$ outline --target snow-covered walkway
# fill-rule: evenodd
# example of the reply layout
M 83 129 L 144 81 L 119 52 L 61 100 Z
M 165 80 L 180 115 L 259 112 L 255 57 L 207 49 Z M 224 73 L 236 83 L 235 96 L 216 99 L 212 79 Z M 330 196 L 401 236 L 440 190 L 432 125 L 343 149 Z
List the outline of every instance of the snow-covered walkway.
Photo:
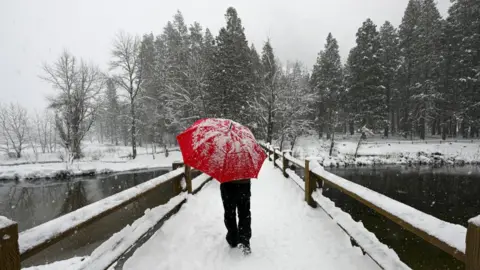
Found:
M 368 256 L 364 256 L 359 248 L 352 247 L 349 238 L 320 208 L 314 209 L 305 204 L 303 191 L 292 181 L 284 178 L 280 170 L 273 168 L 273 163 L 266 161 L 258 178 L 253 180 L 251 204 L 252 218 L 252 235 L 251 244 L 253 253 L 245 258 L 238 249 L 231 249 L 224 239 L 226 231 L 223 222 L 223 210 L 218 181 L 210 181 L 199 194 L 190 197 L 179 213 L 169 219 L 155 235 L 134 253 L 132 257 L 125 262 L 124 269 L 262 269 L 379 269 Z

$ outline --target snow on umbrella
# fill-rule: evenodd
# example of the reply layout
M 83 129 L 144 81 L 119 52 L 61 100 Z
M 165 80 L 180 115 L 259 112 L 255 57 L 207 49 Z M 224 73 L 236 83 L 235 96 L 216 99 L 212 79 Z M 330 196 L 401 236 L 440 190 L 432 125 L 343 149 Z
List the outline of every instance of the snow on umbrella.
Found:
M 257 143 L 252 133 L 247 127 L 228 119 L 209 118 L 199 120 L 183 132 L 177 136 L 184 163 L 205 173 L 216 179 L 221 183 L 236 180 L 248 178 L 257 178 L 262 165 L 266 158 L 266 154 Z

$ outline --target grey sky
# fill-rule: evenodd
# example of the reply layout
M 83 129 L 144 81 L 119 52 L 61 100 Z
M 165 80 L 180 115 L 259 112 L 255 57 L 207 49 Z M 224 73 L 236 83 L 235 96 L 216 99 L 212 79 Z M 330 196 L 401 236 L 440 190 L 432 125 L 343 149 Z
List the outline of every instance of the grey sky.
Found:
M 17 102 L 40 110 L 46 106 L 45 96 L 52 92 L 49 85 L 37 77 L 41 74 L 42 62 L 53 62 L 65 48 L 75 55 L 98 64 L 102 69 L 106 69 L 110 56 L 111 43 L 116 32 L 120 30 L 138 34 L 149 33 L 159 34 L 167 21 L 171 20 L 177 9 L 182 12 L 188 25 L 197 20 L 204 27 L 208 27 L 215 36 L 225 23 L 224 16 L 227 7 L 232 6 L 236 8 L 245 28 L 247 39 L 254 43 L 259 53 L 263 43 L 269 36 L 273 45 L 276 55 L 284 62 L 288 60 L 300 60 L 310 68 L 314 64 L 318 52 L 322 49 L 328 32 L 332 32 L 339 42 L 342 58 L 346 57 L 350 49 L 355 43 L 355 33 L 368 16 L 379 26 L 387 19 L 398 27 L 408 0 L 279 0 L 274 1 L 258 0 L 252 1 L 200 0 L 138 0 L 134 1 L 114 0 L 0 0 L 0 102 Z M 446 15 L 451 0 L 438 0 L 438 6 L 442 16 Z

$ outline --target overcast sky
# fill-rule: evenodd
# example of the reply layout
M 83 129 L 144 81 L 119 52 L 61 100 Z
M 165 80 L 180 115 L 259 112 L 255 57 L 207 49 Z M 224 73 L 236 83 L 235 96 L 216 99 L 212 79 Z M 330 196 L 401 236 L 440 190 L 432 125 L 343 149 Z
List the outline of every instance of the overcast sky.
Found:
M 177 9 L 182 12 L 188 25 L 197 20 L 204 28 L 208 27 L 215 36 L 225 23 L 224 14 L 229 6 L 235 7 L 242 21 L 249 42 L 253 42 L 260 53 L 264 41 L 269 37 L 275 50 L 275 54 L 284 62 L 288 60 L 300 60 L 310 68 L 314 63 L 318 53 L 323 47 L 328 32 L 332 32 L 339 42 L 342 59 L 348 56 L 348 52 L 355 43 L 355 33 L 365 19 L 369 17 L 379 26 L 388 20 L 398 27 L 409 0 L 253 0 L 228 1 L 224 0 L 134 0 L 0 0 L 0 102 L 16 102 L 39 110 L 46 106 L 45 96 L 52 92 L 51 87 L 40 79 L 42 62 L 54 62 L 65 48 L 75 55 L 98 64 L 101 68 L 106 69 L 110 56 L 111 43 L 117 31 L 122 30 L 139 35 L 152 32 L 156 35 L 160 33 L 167 21 L 171 20 Z M 450 0 L 438 0 L 438 7 L 444 17 L 447 13 Z

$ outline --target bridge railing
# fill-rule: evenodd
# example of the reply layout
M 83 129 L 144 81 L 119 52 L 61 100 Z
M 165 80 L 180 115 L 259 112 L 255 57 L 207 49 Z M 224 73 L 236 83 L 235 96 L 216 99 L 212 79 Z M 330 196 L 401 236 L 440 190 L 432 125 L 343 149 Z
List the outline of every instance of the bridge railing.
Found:
M 193 194 L 199 191 L 205 183 L 212 179 L 203 175 L 198 177 L 202 183 L 196 183 L 192 185 L 192 175 L 198 175 L 199 171 L 194 171 L 188 166 L 184 166 L 183 162 L 174 162 L 172 171 L 148 181 L 98 201 L 35 227 L 19 233 L 17 223 L 0 216 L 0 269 L 5 270 L 15 270 L 20 269 L 21 262 L 25 261 L 35 255 L 39 254 L 56 243 L 73 235 L 79 230 L 100 220 L 104 217 L 121 210 L 125 207 L 155 192 L 161 186 L 165 184 L 171 184 L 173 188 L 172 198 L 185 191 Z M 182 179 L 185 179 L 185 187 L 182 187 Z M 169 211 L 165 216 L 170 215 Z
M 480 270 L 480 216 L 470 219 L 468 229 L 462 226 L 443 221 L 409 206 L 374 191 L 340 177 L 326 171 L 311 160 L 302 160 L 295 158 L 289 154 L 289 151 L 283 151 L 266 144 L 260 144 L 268 153 L 269 159 L 274 161 L 274 166 L 278 167 L 283 171 L 284 175 L 288 177 L 287 170 L 291 164 L 304 170 L 304 180 L 305 202 L 315 208 L 317 204 L 311 195 L 318 185 L 321 187 L 329 186 L 338 190 L 390 220 L 452 256 L 465 264 L 467 270 Z

